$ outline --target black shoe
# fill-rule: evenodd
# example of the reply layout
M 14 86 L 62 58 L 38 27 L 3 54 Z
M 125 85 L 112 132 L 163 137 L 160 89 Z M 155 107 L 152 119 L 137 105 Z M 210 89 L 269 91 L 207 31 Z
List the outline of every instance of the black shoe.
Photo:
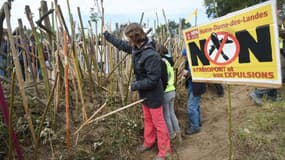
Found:
M 195 134 L 200 132 L 200 129 L 194 129 L 196 130 L 189 128 L 188 128 L 185 133 L 186 135 L 190 135 Z
M 220 84 L 215 84 L 216 89 L 216 93 L 218 97 L 223 97 L 224 95 L 224 89 L 222 85 Z
M 217 93 L 217 96 L 220 97 L 224 97 L 224 93 Z

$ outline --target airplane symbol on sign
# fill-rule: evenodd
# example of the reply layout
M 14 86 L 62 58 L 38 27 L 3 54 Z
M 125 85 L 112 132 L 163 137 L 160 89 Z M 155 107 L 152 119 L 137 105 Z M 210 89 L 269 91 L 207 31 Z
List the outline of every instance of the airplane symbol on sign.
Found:
M 213 32 L 210 37 L 211 37 L 211 39 L 213 43 L 214 44 L 210 46 L 212 47 L 209 49 L 209 53 L 210 57 L 211 55 L 215 49 L 219 50 L 221 46 L 222 45 L 220 45 L 223 40 L 224 40 L 223 37 L 220 41 L 218 38 L 217 34 Z M 223 51 L 221 48 L 221 54 L 223 58 L 227 61 L 229 58 Z M 227 43 L 233 43 L 233 41 L 228 39 L 224 42 Z

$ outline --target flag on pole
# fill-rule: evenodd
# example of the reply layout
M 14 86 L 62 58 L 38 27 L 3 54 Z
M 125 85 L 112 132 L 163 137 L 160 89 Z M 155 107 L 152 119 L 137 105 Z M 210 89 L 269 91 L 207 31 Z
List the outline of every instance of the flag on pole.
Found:
M 197 13 L 198 9 L 196 8 L 193 13 L 191 13 L 185 21 L 185 24 L 190 22 L 193 16 L 197 17 Z

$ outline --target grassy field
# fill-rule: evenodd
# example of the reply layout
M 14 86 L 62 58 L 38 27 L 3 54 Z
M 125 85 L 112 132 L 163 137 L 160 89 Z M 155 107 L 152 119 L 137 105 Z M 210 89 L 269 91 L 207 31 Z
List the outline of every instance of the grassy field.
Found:
M 282 96 L 282 100 L 275 102 L 265 102 L 263 106 L 257 108 L 254 114 L 248 114 L 247 120 L 242 123 L 235 133 L 235 150 L 235 159 L 244 160 L 284 160 L 285 158 L 285 107 L 285 103 L 284 96 Z

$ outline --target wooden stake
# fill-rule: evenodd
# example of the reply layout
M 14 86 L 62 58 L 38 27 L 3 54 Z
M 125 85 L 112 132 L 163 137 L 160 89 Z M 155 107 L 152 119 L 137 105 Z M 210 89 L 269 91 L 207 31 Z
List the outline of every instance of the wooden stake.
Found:
M 26 39 L 27 41 L 27 37 L 25 36 L 23 27 L 22 20 L 20 19 L 18 19 L 19 29 L 21 42 L 23 45 L 25 52 L 25 53 L 27 57 L 28 66 L 31 70 L 32 77 L 33 83 L 35 87 L 36 94 L 39 95 L 40 95 L 38 90 L 36 82 L 36 78 L 35 71 L 33 69 L 32 64 L 31 57 L 29 53 L 29 49 Z M 27 72 L 25 73 L 26 77 L 28 77 L 28 73 Z
M 16 154 L 17 152 L 18 159 L 22 159 L 22 153 L 20 149 L 19 143 L 17 139 L 16 135 L 13 130 L 12 123 L 13 118 L 14 106 L 15 83 L 15 69 L 14 67 L 12 74 L 12 83 L 10 91 L 10 100 L 9 111 L 8 124 L 9 138 L 8 143 L 9 141 L 9 149 L 8 156 L 9 154 L 9 159 L 13 159 L 12 157 L 12 153 L 13 149 L 12 146 L 14 145 L 16 149 Z M 2 91 L 2 86 L 1 89 Z M 2 107 L 4 107 L 3 105 Z
M 71 42 L 72 44 L 72 59 L 74 62 L 75 66 L 75 70 L 76 80 L 78 88 L 80 98 L 82 106 L 82 110 L 83 120 L 87 119 L 86 106 L 83 93 L 82 80 L 83 75 L 82 74 L 81 72 L 79 63 L 75 49 L 75 44 L 73 38 Z M 72 37 L 74 37 L 75 27 L 75 26 L 71 24 L 73 24 L 73 20 L 70 9 L 69 0 L 67 0 L 68 12 L 69 12 L 71 27 L 72 32 Z M 77 99 L 77 94 L 76 96 L 76 101 Z
M 92 96 L 95 92 L 94 82 L 92 76 L 91 66 L 89 62 L 89 60 L 87 56 L 87 46 L 85 34 L 84 29 L 83 23 L 81 15 L 80 9 L 78 6 L 77 9 L 80 23 L 82 38 L 83 36 L 83 44 L 84 42 L 83 51 L 84 59 L 87 66 L 89 81 L 90 86 L 89 88 L 90 92 L 89 96 L 90 94 L 90 99 L 93 99 Z M 83 116 L 84 120 L 87 120 L 87 114 L 85 113 L 83 113 Z
M 59 76 L 59 73 L 57 73 L 55 78 L 55 82 L 53 86 L 52 90 L 49 96 L 48 101 L 46 105 L 43 113 L 41 119 L 38 130 L 37 135 L 39 137 L 40 137 L 40 132 L 41 134 L 43 124 L 46 118 L 47 113 L 51 103 L 54 93 L 57 83 L 56 83 Z M 37 159 L 37 156 L 38 146 L 34 147 L 36 148 L 35 151 L 35 158 L 33 159 Z M 39 138 L 38 140 L 37 144 L 39 144 Z
M 142 12 L 140 20 L 140 23 L 138 24 L 142 25 L 144 14 L 144 12 Z
M 107 114 L 101 116 L 93 120 L 88 122 L 88 124 L 95 122 L 109 116 L 118 112 L 126 109 L 135 105 L 144 101 L 144 99 L 141 99 L 128 105 L 113 111 Z
M 69 116 L 70 118 L 69 111 L 69 104 L 68 87 L 68 66 L 69 68 L 68 61 L 68 49 L 67 34 L 68 33 L 64 32 L 64 58 L 65 62 L 64 60 L 65 66 L 64 72 L 65 88 L 65 95 L 66 111 L 66 140 L 67 148 L 69 149 L 71 148 L 70 139 L 70 125 L 69 118 L 70 120 Z
M 16 69 L 16 74 L 19 85 L 20 91 L 22 97 L 24 108 L 26 114 L 25 116 L 28 122 L 29 128 L 30 129 L 34 144 L 36 145 L 37 141 L 37 139 L 32 121 L 31 116 L 31 112 L 30 114 L 28 103 L 28 99 L 25 93 L 24 87 L 23 76 L 22 78 L 21 68 L 18 57 L 17 52 L 15 46 L 15 42 L 12 35 L 10 19 L 10 15 L 8 3 L 6 2 L 4 5 L 5 14 L 7 26 L 7 30 L 13 56 L 14 62 Z
M 40 64 L 40 66 L 43 77 L 45 88 L 46 94 L 48 97 L 49 93 L 49 84 L 48 75 L 45 63 L 43 49 L 42 44 L 41 44 L 39 39 L 38 34 L 34 25 L 34 24 L 31 11 L 29 6 L 25 6 L 25 9 L 26 15 L 31 26 L 36 43 L 38 56 Z
M 89 118 L 87 118 L 89 119 L 85 121 L 74 133 L 75 134 L 76 134 L 87 124 L 94 118 L 96 114 L 100 112 L 106 105 L 108 103 L 105 102 L 97 111 L 93 113 L 93 115 Z

